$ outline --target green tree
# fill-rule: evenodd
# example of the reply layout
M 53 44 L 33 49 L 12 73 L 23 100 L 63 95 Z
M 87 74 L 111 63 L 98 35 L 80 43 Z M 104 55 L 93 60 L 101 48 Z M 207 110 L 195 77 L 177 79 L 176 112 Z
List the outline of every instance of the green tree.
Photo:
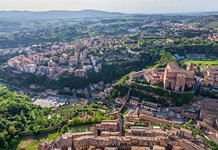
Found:
M 61 128 L 61 132 L 62 134 L 68 132 L 69 129 L 67 125 L 65 125 Z

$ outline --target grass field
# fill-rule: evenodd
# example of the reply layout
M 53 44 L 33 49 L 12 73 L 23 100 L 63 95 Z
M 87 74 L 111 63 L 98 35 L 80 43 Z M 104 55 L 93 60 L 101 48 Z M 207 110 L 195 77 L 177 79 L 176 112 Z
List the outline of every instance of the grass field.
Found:
M 53 141 L 62 134 L 58 132 L 55 132 L 48 135 L 42 136 L 41 136 L 30 139 L 25 139 L 21 140 L 17 148 L 17 150 L 38 150 L 38 145 L 41 143 L 46 142 Z M 76 132 L 85 132 L 90 131 L 90 126 L 92 125 L 83 125 L 79 126 L 69 127 L 69 132 L 75 133 Z
M 198 66 L 208 66 L 206 65 L 213 66 L 218 66 L 218 60 L 214 60 L 208 61 L 210 60 L 206 61 L 197 61 L 187 60 L 183 63 L 186 65 L 189 63 L 187 62 L 192 62 Z
M 55 140 L 59 135 L 60 137 L 60 133 L 58 132 L 53 132 L 55 133 L 50 133 L 52 134 L 42 136 L 25 139 L 22 139 L 19 144 L 17 148 L 17 150 L 38 150 L 38 146 L 40 143 L 47 142 Z
M 211 24 L 212 27 L 218 30 L 218 21 L 213 21 Z

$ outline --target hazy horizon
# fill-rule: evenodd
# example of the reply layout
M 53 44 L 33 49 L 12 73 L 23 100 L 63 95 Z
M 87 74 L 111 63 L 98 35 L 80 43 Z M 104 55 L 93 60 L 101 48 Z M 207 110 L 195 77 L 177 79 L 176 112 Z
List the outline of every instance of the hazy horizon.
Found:
M 76 0 L 39 0 L 35 1 L 25 0 L 8 0 L 6 1 L 0 0 L 0 11 L 20 10 L 21 11 L 44 11 L 59 10 L 63 10 L 76 11 L 89 9 L 93 10 L 97 10 L 113 12 L 132 13 L 173 13 L 194 12 L 201 12 L 218 11 L 217 0 L 206 0 L 208 1 L 202 0 L 84 0 L 80 1 Z

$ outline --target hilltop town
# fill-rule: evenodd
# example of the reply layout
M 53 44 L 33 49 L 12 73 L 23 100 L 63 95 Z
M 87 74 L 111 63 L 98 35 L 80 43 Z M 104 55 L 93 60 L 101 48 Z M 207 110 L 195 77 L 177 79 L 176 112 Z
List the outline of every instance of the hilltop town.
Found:
M 139 150 L 199 150 L 209 149 L 214 150 L 218 149 L 218 47 L 217 15 L 198 15 L 188 14 L 174 15 L 112 14 L 108 13 L 105 17 L 98 17 L 59 19 L 46 19 L 6 20 L 0 21 L 0 131 L 0 149 L 13 149 L 66 150 L 70 149 L 81 150 L 95 150 L 99 149 L 112 150 L 126 149 Z
M 116 98 L 117 108 L 113 114 L 115 120 L 107 120 L 91 127 L 90 132 L 72 133 L 67 133 L 58 138 L 53 142 L 48 142 L 40 144 L 39 149 L 43 150 L 58 149 L 66 149 L 70 147 L 74 149 L 96 149 L 100 148 L 109 149 L 177 149 L 210 149 L 205 143 L 206 141 L 205 136 L 209 137 L 215 141 L 217 138 L 217 119 L 218 115 L 217 106 L 217 99 L 205 98 L 202 96 L 194 96 L 195 89 L 204 88 L 210 86 L 217 87 L 217 70 L 208 70 L 208 74 L 206 76 L 202 66 L 202 79 L 196 80 L 201 77 L 196 77 L 197 66 L 191 62 L 187 64 L 187 70 L 181 68 L 174 61 L 167 64 L 166 68 L 148 69 L 138 72 L 130 73 L 123 86 L 127 86 L 131 87 L 124 97 L 120 97 Z M 157 99 L 156 100 L 146 93 L 146 88 L 143 89 L 143 84 L 147 86 L 147 88 L 154 88 L 151 94 L 157 94 L 153 96 Z M 182 102 L 182 104 L 178 103 L 176 98 L 171 99 L 172 94 L 181 98 L 177 100 Z M 161 98 L 161 94 L 167 98 L 166 102 Z M 151 87 L 155 85 L 160 85 L 159 89 Z M 214 80 L 207 81 L 208 76 Z M 120 90 L 114 85 L 115 90 Z M 132 87 L 131 84 L 137 84 Z M 168 91 L 171 94 L 167 96 Z M 98 99 L 103 101 L 103 98 Z M 160 91 L 156 93 L 155 90 Z M 104 102 L 108 101 L 106 98 Z M 160 102 L 161 99 L 164 103 Z M 142 80 L 146 81 L 143 83 Z

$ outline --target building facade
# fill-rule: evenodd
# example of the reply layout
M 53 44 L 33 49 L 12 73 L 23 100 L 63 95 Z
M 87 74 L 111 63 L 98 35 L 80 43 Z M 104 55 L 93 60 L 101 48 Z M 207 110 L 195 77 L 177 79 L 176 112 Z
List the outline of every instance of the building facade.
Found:
M 174 62 L 172 62 L 167 64 L 166 68 L 163 68 L 149 69 L 134 73 L 133 72 L 130 76 L 129 82 L 130 82 L 135 79 L 139 78 L 143 78 L 151 85 L 163 85 L 164 88 L 175 91 L 180 92 L 178 91 L 183 91 L 186 89 L 191 89 L 194 87 L 195 81 L 195 77 L 194 79 L 195 74 L 193 70 L 185 70 L 179 67 L 179 65 Z

